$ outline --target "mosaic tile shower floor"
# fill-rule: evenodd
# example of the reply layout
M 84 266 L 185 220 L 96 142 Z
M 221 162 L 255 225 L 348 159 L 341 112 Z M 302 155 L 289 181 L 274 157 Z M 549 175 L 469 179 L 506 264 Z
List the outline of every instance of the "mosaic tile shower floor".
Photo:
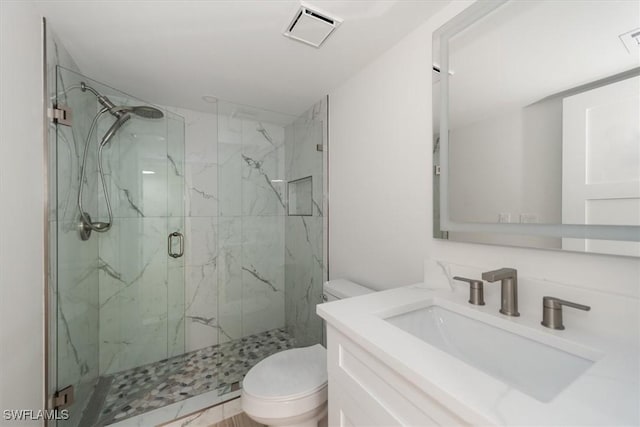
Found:
M 242 380 L 250 368 L 266 357 L 279 351 L 294 347 L 294 339 L 283 329 L 277 329 L 202 349 L 104 377 L 101 381 L 106 381 L 110 385 L 96 424 L 98 426 L 104 426 L 116 422 L 213 390 L 218 390 L 219 395 L 229 393 L 233 384 Z

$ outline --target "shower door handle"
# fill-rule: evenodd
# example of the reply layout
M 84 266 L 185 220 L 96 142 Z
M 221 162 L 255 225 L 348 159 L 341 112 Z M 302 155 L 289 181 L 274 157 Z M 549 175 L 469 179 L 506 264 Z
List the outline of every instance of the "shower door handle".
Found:
M 168 253 L 170 257 L 177 258 L 182 257 L 184 253 L 184 237 L 182 233 L 176 231 L 169 234 L 168 239 Z M 173 252 L 173 240 L 176 236 L 179 240 L 179 252 Z

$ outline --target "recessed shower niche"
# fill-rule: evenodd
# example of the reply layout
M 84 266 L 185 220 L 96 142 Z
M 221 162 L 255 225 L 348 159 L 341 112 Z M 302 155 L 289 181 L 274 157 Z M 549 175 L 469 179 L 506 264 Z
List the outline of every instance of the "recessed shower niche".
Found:
M 309 176 L 288 182 L 288 215 L 293 216 L 312 216 L 313 210 L 313 176 Z

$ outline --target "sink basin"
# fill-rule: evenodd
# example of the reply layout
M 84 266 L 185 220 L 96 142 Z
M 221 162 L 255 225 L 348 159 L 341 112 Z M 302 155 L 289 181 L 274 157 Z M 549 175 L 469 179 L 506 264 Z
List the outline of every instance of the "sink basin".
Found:
M 595 361 L 581 355 L 577 355 L 455 312 L 436 305 L 427 307 L 384 319 L 386 321 L 437 348 L 499 380 L 542 402 L 549 402 L 591 366 Z

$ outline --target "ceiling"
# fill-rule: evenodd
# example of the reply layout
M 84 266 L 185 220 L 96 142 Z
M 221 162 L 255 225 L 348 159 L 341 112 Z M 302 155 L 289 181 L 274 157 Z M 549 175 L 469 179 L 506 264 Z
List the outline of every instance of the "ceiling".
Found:
M 56 1 L 35 1 L 36 6 L 85 75 L 150 102 L 212 112 L 215 107 L 201 100 L 206 95 L 225 100 L 289 114 L 299 114 L 385 51 L 447 4 L 450 0 L 363 0 L 341 1 L 335 0 L 311 1 L 306 3 L 345 20 L 320 49 L 286 38 L 282 33 L 301 3 L 295 0 L 124 1 L 110 0 Z

